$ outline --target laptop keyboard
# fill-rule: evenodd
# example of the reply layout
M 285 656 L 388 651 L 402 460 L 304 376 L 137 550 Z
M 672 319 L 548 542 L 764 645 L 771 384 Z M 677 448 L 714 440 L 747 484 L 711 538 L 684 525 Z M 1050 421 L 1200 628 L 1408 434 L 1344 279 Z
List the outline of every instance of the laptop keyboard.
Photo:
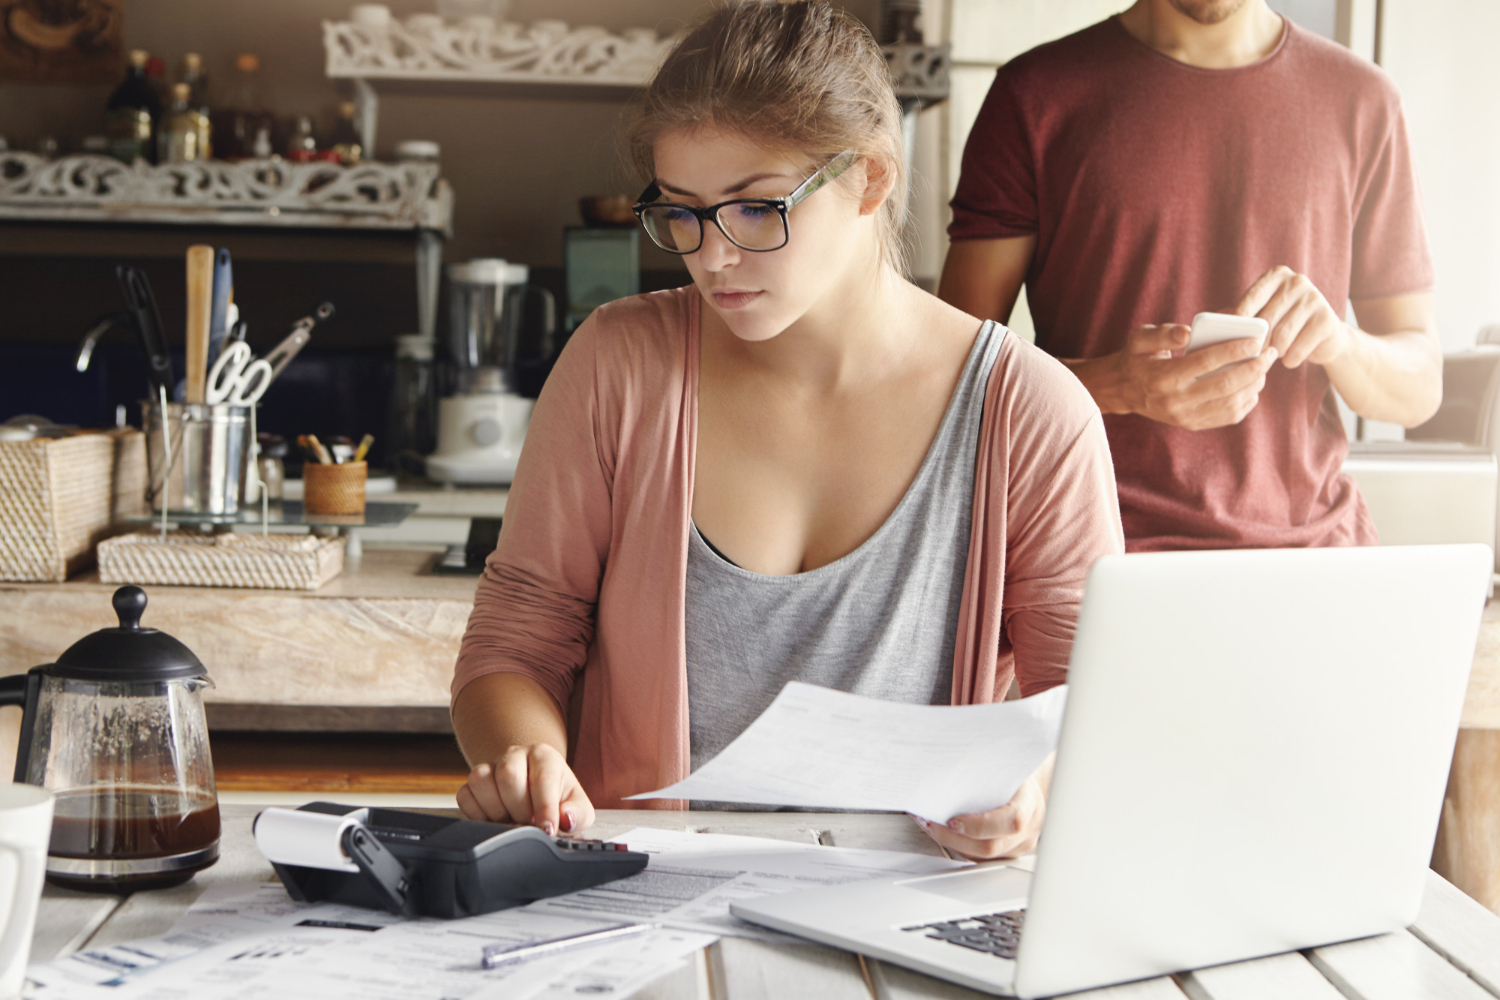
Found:
M 1012 960 L 1016 958 L 1025 913 L 1023 909 L 948 921 L 917 925 L 901 928 L 907 932 L 926 932 L 926 937 Z

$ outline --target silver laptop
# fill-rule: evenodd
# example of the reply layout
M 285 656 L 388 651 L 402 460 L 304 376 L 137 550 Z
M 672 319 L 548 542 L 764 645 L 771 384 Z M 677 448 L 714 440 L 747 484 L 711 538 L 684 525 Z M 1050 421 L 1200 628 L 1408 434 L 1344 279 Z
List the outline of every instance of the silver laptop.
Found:
M 1042 997 L 1398 930 L 1418 913 L 1493 560 L 1487 545 L 1145 554 L 1102 558 L 1089 575 L 1071 658 L 1069 697 L 1034 875 L 1015 865 L 991 864 L 935 876 L 878 880 L 731 903 L 737 917 L 1001 995 Z

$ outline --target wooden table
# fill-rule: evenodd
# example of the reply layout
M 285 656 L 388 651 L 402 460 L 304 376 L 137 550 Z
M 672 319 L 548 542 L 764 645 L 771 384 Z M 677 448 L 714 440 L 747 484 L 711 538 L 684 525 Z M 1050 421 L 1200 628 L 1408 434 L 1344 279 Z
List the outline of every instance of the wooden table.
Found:
M 1092 1000 L 1445 1000 L 1493 1000 L 1500 995 L 1500 919 L 1435 874 L 1431 874 L 1419 920 L 1409 931 L 1079 994 Z M 740 1000 L 814 997 L 823 1000 L 980 1000 L 982 994 L 877 961 L 818 945 L 774 945 L 725 937 L 686 966 L 638 991 L 636 1000 Z M 45 889 L 31 960 L 44 961 L 73 950 L 154 935 L 166 931 L 211 881 L 272 881 L 273 873 L 254 846 L 249 828 L 255 807 L 223 806 L 224 830 L 221 862 L 184 886 L 122 898 Z M 644 811 L 602 811 L 591 835 L 614 837 L 637 825 L 758 836 L 838 846 L 939 853 L 938 848 L 904 816 L 855 814 L 680 813 Z
M 314 593 L 213 588 L 152 588 L 146 623 L 174 634 L 200 656 L 218 687 L 206 693 L 210 726 L 217 730 L 267 730 L 449 732 L 448 689 L 460 640 L 472 606 L 476 578 L 432 576 L 426 572 L 439 550 L 381 549 L 370 547 L 359 564 Z M 1500 914 L 1500 600 L 1492 600 L 1484 612 L 1433 863 L 1434 870 Z M 62 584 L 0 584 L 0 675 L 19 672 L 51 660 L 85 633 L 114 623 L 109 601 L 113 588 L 86 574 Z M 10 773 L 20 720 L 19 709 L 0 706 L 0 773 Z M 468 493 L 433 491 L 422 504 L 438 515 L 450 512 L 440 504 L 474 503 Z

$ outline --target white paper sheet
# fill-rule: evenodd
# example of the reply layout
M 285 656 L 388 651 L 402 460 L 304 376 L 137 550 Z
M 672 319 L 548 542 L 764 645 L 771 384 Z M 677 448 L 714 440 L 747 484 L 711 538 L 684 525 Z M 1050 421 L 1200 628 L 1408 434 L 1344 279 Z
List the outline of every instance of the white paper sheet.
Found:
M 383 912 L 338 904 L 297 904 L 279 884 L 213 883 L 168 934 L 67 956 L 28 969 L 28 1000 L 437 1000 L 556 1000 L 567 995 L 627 994 L 672 969 L 725 933 L 771 941 L 790 938 L 741 921 L 727 911 L 730 900 L 896 874 L 926 874 L 964 866 L 946 858 L 896 852 L 845 849 L 759 838 L 638 828 L 617 839 L 652 856 L 647 871 L 606 885 L 516 908 L 462 920 L 401 920 Z M 617 923 L 622 919 L 662 922 L 662 929 L 629 939 L 493 970 L 480 968 L 481 947 L 492 942 L 530 943 Z
M 668 929 L 495 970 L 481 969 L 482 946 L 495 942 L 526 943 L 599 928 L 599 918 L 509 910 L 461 920 L 401 920 L 383 912 L 336 904 L 299 904 L 291 901 L 280 884 L 220 883 L 212 885 L 168 934 L 70 956 L 28 968 L 28 1000 L 312 1000 L 524 1000 L 575 984 L 623 995 L 677 966 L 716 939 L 717 935 Z
M 803 807 L 905 811 L 943 824 L 956 815 L 990 810 L 1005 804 L 1056 746 L 1066 699 L 1066 685 L 1022 700 L 974 706 L 936 706 L 886 702 L 791 681 L 770 705 L 735 741 L 688 778 L 664 789 L 628 797 L 634 799 L 667 798 Z
M 771 941 L 787 941 L 796 939 L 741 920 L 729 913 L 729 902 L 764 895 L 902 874 L 929 874 L 967 866 L 943 857 L 888 851 L 847 849 L 753 837 L 638 828 L 614 839 L 651 856 L 647 870 L 636 875 L 594 888 L 529 904 L 527 911 L 588 916 L 601 920 L 650 920 L 673 928 Z

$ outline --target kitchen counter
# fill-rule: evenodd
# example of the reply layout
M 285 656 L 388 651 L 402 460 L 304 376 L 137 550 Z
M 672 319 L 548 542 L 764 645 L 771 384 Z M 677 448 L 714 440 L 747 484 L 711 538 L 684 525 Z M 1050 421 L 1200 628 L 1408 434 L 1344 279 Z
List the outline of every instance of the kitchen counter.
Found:
M 192 649 L 206 665 L 216 687 L 204 693 L 212 727 L 224 729 L 447 731 L 449 682 L 477 582 L 474 576 L 434 576 L 426 572 L 441 551 L 431 547 L 366 549 L 362 560 L 314 592 L 151 586 L 144 623 L 174 635 Z M 114 589 L 89 572 L 63 584 L 0 584 L 0 674 L 18 673 L 52 660 L 83 635 L 116 622 L 109 598 Z M 18 710 L 0 709 L 0 773 L 9 772 L 19 720 Z

